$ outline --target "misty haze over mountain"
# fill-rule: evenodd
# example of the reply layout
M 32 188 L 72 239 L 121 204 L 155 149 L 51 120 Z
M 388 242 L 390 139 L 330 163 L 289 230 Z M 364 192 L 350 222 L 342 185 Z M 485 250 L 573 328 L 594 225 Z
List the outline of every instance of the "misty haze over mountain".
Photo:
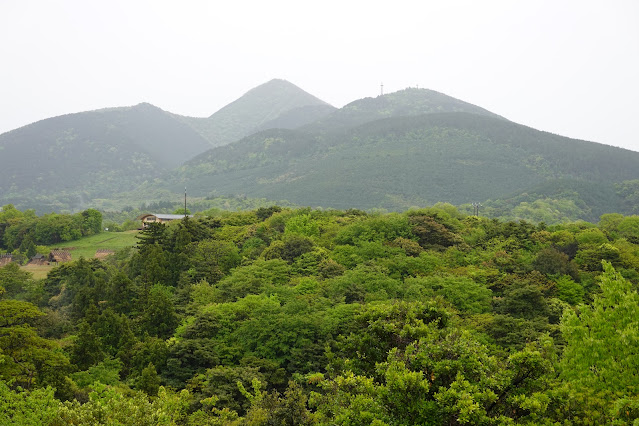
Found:
M 461 205 L 476 201 L 488 203 L 498 215 L 542 199 L 556 215 L 593 220 L 606 211 L 633 212 L 634 180 L 639 179 L 639 153 L 591 142 L 579 141 L 539 131 L 509 121 L 493 112 L 432 90 L 412 88 L 351 102 L 339 110 L 285 80 L 274 79 L 253 89 L 207 118 L 185 117 L 167 112 L 149 104 L 99 110 L 55 117 L 0 135 L 0 202 L 43 211 L 66 209 L 77 210 L 107 199 L 114 206 L 176 198 L 186 185 L 193 197 L 224 195 L 282 200 L 316 207 L 403 210 L 416 206 L 445 202 Z

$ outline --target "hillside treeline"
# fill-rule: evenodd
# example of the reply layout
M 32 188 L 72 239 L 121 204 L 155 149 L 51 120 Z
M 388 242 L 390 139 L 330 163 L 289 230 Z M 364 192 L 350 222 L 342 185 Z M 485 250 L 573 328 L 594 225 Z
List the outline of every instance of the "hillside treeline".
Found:
M 61 214 L 53 213 L 37 216 L 34 210 L 20 211 L 10 204 L 0 208 L 0 251 L 14 252 L 18 254 L 25 254 L 29 257 L 35 255 L 35 245 L 46 245 L 75 240 L 82 237 L 100 233 L 102 229 L 102 214 L 93 208 L 74 214 Z
M 164 225 L 155 224 L 140 233 L 138 246 L 102 261 L 83 259 L 57 267 L 39 282 L 12 264 L 0 269 L 4 295 L 0 301 L 0 424 L 292 425 L 297 424 L 405 425 L 506 424 L 628 424 L 639 419 L 638 379 L 639 321 L 639 217 L 604 214 L 598 224 L 582 222 L 549 226 L 465 216 L 448 204 L 399 214 L 368 214 L 358 210 L 320 211 L 274 207 L 183 220 Z

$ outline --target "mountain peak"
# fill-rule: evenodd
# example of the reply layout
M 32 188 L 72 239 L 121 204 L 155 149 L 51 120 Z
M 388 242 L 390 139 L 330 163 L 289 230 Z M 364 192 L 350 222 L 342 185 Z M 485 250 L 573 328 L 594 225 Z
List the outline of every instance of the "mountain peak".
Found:
M 423 88 L 416 88 L 410 87 L 405 89 L 389 93 L 373 98 L 366 98 L 354 101 L 344 107 L 345 109 L 352 108 L 357 109 L 363 106 L 370 108 L 378 108 L 380 113 L 383 113 L 389 116 L 412 115 L 418 115 L 430 113 L 447 112 L 465 112 L 493 117 L 494 118 L 504 118 L 485 109 L 434 90 Z
M 254 90 L 262 88 L 274 87 L 278 88 L 285 87 L 293 87 L 299 90 L 303 90 L 299 88 L 299 87 L 292 83 L 284 79 L 274 78 L 262 84 L 257 86 L 250 90 Z
M 308 130 L 324 128 L 343 128 L 352 127 L 380 119 L 403 116 L 415 116 L 427 114 L 449 112 L 463 112 L 505 120 L 504 118 L 485 109 L 433 90 L 421 88 L 409 88 L 375 97 L 368 97 L 354 101 L 324 118 L 308 126 Z
M 145 108 L 160 109 L 150 103 L 146 102 L 140 102 L 133 107 L 136 108 Z
M 306 92 L 297 86 L 283 79 L 273 79 L 250 90 L 206 119 L 185 118 L 185 120 L 214 146 L 224 145 L 240 139 L 256 131 L 266 124 L 271 123 L 286 114 L 303 107 L 314 106 L 324 106 L 326 114 L 331 111 L 330 105 L 318 98 Z M 295 121 L 304 124 L 312 120 L 304 121 L 304 117 L 296 117 Z M 318 116 L 316 111 L 312 110 L 310 116 L 314 118 Z
M 255 87 L 251 89 L 238 99 L 222 108 L 209 118 L 222 115 L 233 115 L 241 109 L 245 111 L 245 115 L 255 116 L 254 113 L 261 111 L 269 117 L 263 117 L 262 122 L 256 123 L 253 127 L 258 126 L 264 122 L 274 119 L 278 115 L 288 110 L 302 106 L 313 105 L 327 105 L 326 102 L 306 92 L 294 84 L 282 79 L 272 79 L 267 82 Z
M 299 106 L 314 105 L 320 104 L 323 105 L 328 105 L 328 103 L 310 94 L 302 89 L 298 86 L 284 79 L 275 78 L 255 87 L 247 92 L 245 95 L 253 94 L 263 92 L 275 92 L 273 93 L 281 92 L 289 94 L 293 94 L 302 95 L 308 98 L 310 102 Z

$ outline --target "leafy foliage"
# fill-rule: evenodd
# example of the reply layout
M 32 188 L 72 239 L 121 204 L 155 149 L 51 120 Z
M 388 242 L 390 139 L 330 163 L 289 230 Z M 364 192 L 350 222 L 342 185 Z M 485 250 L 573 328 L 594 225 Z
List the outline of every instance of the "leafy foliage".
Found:
M 16 250 L 31 256 L 35 255 L 36 245 L 48 245 L 75 240 L 85 236 L 99 234 L 102 230 L 102 214 L 94 209 L 88 209 L 76 214 L 58 214 L 52 213 L 37 217 L 33 211 L 19 212 L 12 204 L 3 206 L 0 216 L 0 222 L 6 221 L 0 233 L 0 248 L 4 248 L 10 252 Z
M 633 228 L 620 226 L 628 217 L 604 216 L 598 225 L 580 222 L 549 226 L 465 216 L 448 204 L 397 214 L 369 214 L 365 212 L 277 208 L 230 214 L 216 218 L 188 218 L 144 231 L 136 247 L 101 261 L 81 259 L 54 268 L 41 284 L 12 264 L 0 269 L 7 291 L 0 287 L 0 390 L 3 410 L 19 422 L 53 424 L 435 424 L 630 424 L 639 417 L 636 372 L 639 247 L 628 238 Z M 41 287 L 40 306 L 18 299 Z
M 620 406 L 631 403 L 639 384 L 639 378 L 635 375 L 638 368 L 636 355 L 639 345 L 639 336 L 637 332 L 637 320 L 639 312 L 639 296 L 632 284 L 627 281 L 608 263 L 604 263 L 604 272 L 600 278 L 601 294 L 595 295 L 592 306 L 581 305 L 575 310 L 567 311 L 562 322 L 562 331 L 566 344 L 561 365 L 561 371 L 569 386 L 576 392 L 585 396 L 599 411 L 600 421 L 608 423 L 614 420 L 628 421 L 638 419 L 639 415 L 634 409 L 631 417 L 629 412 L 614 415 L 616 402 L 621 402 Z

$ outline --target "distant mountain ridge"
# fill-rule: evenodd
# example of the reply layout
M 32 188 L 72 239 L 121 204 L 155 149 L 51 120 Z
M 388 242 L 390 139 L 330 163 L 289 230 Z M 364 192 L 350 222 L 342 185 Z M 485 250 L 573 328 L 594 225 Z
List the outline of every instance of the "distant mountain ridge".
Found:
M 145 103 L 128 108 L 113 108 L 52 118 L 0 135 L 0 203 L 12 202 L 23 208 L 35 208 L 41 211 L 87 208 L 91 203 L 112 200 L 106 204 L 153 202 L 179 195 L 187 185 L 190 196 L 222 195 L 277 200 L 316 207 L 400 210 L 443 202 L 464 206 L 480 200 L 491 215 L 552 221 L 568 218 L 596 221 L 603 212 L 639 213 L 639 153 L 592 142 L 575 140 L 525 127 L 482 108 L 432 90 L 411 88 L 381 96 L 356 100 L 338 110 L 285 80 L 272 80 L 253 89 L 208 118 L 181 117 Z
M 176 166 L 209 146 L 208 142 L 189 127 L 160 109 L 148 104 L 140 104 L 132 107 L 114 108 L 66 115 L 44 120 L 0 135 L 0 200 L 37 208 L 44 211 L 79 205 L 96 197 L 107 197 L 120 191 L 128 190 Z
M 334 108 L 285 80 L 272 80 L 257 87 L 208 118 L 184 117 L 169 113 L 147 103 L 129 107 L 109 108 L 49 118 L 0 135 L 0 203 L 12 202 L 24 208 L 35 207 L 41 212 L 63 209 L 79 209 L 96 197 L 107 198 L 123 191 L 129 191 L 147 180 L 151 180 L 213 146 L 229 143 L 270 122 L 274 125 L 298 127 L 331 112 Z
M 372 98 L 368 97 L 354 101 L 309 125 L 304 129 L 309 131 L 328 130 L 338 130 L 374 121 L 380 119 L 401 116 L 413 116 L 436 113 L 449 112 L 464 112 L 488 116 L 505 120 L 504 118 L 485 109 L 430 89 L 407 88 L 403 90 Z
M 459 205 L 476 201 L 511 199 L 529 200 L 525 196 L 528 190 L 551 197 L 570 181 L 571 197 L 583 204 L 585 199 L 598 203 L 582 209 L 584 219 L 595 220 L 599 214 L 621 208 L 624 202 L 615 192 L 616 185 L 639 178 L 639 153 L 591 142 L 575 140 L 537 130 L 512 122 L 483 109 L 426 89 L 409 89 L 392 94 L 358 100 L 311 124 L 292 130 L 276 129 L 259 132 L 227 146 L 212 149 L 199 155 L 162 179 L 162 186 L 176 188 L 187 185 L 196 193 L 242 194 L 247 196 L 287 200 L 302 206 L 402 210 L 410 207 L 445 202 Z M 589 187 L 599 192 L 609 192 L 609 196 L 591 195 Z
M 235 101 L 227 105 L 207 118 L 179 117 L 209 141 L 212 146 L 220 146 L 233 142 L 269 126 L 278 126 L 284 128 L 295 128 L 316 120 L 333 111 L 334 107 L 285 80 L 274 79 L 252 89 Z

